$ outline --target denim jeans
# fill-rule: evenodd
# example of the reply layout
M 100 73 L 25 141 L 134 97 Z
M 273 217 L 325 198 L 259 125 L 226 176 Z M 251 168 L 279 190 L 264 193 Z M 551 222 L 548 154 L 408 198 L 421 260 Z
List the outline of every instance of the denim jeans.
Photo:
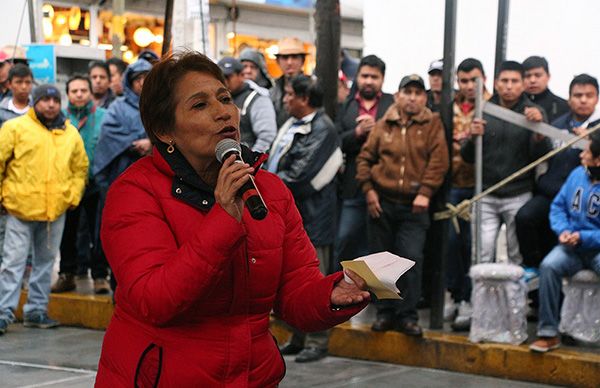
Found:
M 336 239 L 334 249 L 334 263 L 339 265 L 333 269 L 340 269 L 339 262 L 343 260 L 352 260 L 358 257 L 367 255 L 369 252 L 366 227 L 368 214 L 364 195 L 361 191 L 355 198 L 343 199 L 340 215 Z
M 26 314 L 36 311 L 47 311 L 47 307 L 50 290 L 51 276 L 54 261 L 58 253 L 64 226 L 65 216 L 64 214 L 52 222 L 23 221 L 11 215 L 7 216 L 5 238 L 3 248 L 3 259 L 0 269 L 0 319 L 12 321 L 14 317 L 14 312 L 18 304 L 23 276 L 30 246 L 33 244 L 32 270 L 29 281 L 29 289 L 27 301 L 24 307 L 24 313 Z
M 560 299 L 562 284 L 562 278 L 572 276 L 581 270 L 587 268 L 591 269 L 600 275 L 600 251 L 594 251 L 583 252 L 564 245 L 557 245 L 544 259 L 540 266 L 539 291 L 539 317 L 537 335 L 540 337 L 553 337 L 558 335 L 558 330 L 560 315 Z
M 402 300 L 383 300 L 374 302 L 378 315 L 393 315 L 397 322 L 418 322 L 417 305 L 421 295 L 422 272 L 424 257 L 424 248 L 427 231 L 430 225 L 429 212 L 412 213 L 412 205 L 393 203 L 380 197 L 380 204 L 383 211 L 378 219 L 369 217 L 367 223 L 369 242 L 369 246 L 372 252 L 388 251 L 402 257 L 415 261 L 415 265 L 395 283 L 401 292 Z
M 455 229 L 454 225 L 450 225 L 449 232 L 448 249 L 446 259 L 446 280 L 447 286 L 455 302 L 470 301 L 471 286 L 471 282 L 468 275 L 471 264 L 471 233 L 469 221 L 458 218 L 459 234 Z M 473 195 L 473 188 L 454 188 L 450 190 L 449 202 L 453 205 L 457 205 L 466 199 L 470 199 Z
M 506 237 L 509 263 L 520 265 L 523 260 L 520 251 L 517 237 L 515 217 L 519 209 L 531 198 L 532 194 L 528 192 L 522 194 L 510 197 L 498 197 L 491 195 L 486 196 L 481 199 L 481 259 L 482 263 L 495 262 L 496 244 L 502 223 L 506 225 Z

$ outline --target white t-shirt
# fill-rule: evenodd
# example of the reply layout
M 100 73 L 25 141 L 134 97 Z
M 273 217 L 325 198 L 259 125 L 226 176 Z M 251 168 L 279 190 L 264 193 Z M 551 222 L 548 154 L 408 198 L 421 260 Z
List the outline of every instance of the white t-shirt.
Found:
M 13 99 L 11 98 L 8 103 L 8 109 L 16 113 L 17 114 L 22 115 L 26 113 L 29 109 L 30 108 L 28 105 L 24 108 L 20 109 L 15 106 L 13 102 Z

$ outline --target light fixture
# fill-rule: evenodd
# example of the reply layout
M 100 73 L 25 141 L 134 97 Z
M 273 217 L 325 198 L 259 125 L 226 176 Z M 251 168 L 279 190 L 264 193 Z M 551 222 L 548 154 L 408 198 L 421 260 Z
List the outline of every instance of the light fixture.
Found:
M 63 33 L 59 38 L 59 39 L 58 43 L 61 45 L 68 46 L 72 44 L 72 39 L 69 33 Z
M 129 50 L 129 47 L 125 45 L 121 45 L 120 47 L 120 51 L 124 52 Z
M 103 43 L 99 43 L 97 46 L 98 49 L 105 50 L 109 51 L 113 49 L 113 45 L 111 44 Z
M 62 13 L 57 14 L 55 20 L 56 24 L 61 26 L 66 24 L 67 22 L 67 18 L 64 13 L 60 12 Z
M 42 11 L 44 19 L 45 18 L 49 18 L 50 20 L 54 18 L 54 9 L 52 5 L 51 4 L 45 3 L 42 7 Z
M 43 34 L 45 39 L 49 39 L 52 38 L 53 32 L 53 25 L 51 19 L 48 17 L 44 17 L 42 21 L 42 26 Z
M 162 44 L 164 40 L 164 39 L 163 35 L 159 34 L 156 34 L 155 37 L 155 43 L 160 44 Z
M 86 12 L 85 14 L 84 21 L 84 29 L 89 31 L 91 23 L 91 16 L 90 12 Z
M 234 39 L 236 34 L 234 33 L 236 32 L 229 32 L 226 34 L 226 38 L 229 39 Z
M 272 59 L 276 59 L 276 54 L 277 54 L 279 50 L 278 45 L 274 44 L 266 48 L 265 51 L 267 53 L 268 57 Z
M 155 41 L 155 37 L 151 30 L 146 27 L 140 27 L 135 30 L 135 31 L 133 35 L 133 39 L 136 44 L 140 47 L 146 47 Z
M 131 50 L 127 50 L 129 51 L 124 52 L 123 57 L 122 59 L 127 62 L 130 63 L 132 62 L 134 57 L 134 53 Z
M 77 6 L 75 6 L 70 9 L 69 14 L 68 22 L 70 31 L 71 30 L 78 30 L 81 19 L 81 9 Z
M 79 42 L 80 45 L 86 46 L 90 46 L 91 43 L 90 40 L 86 39 L 81 39 Z

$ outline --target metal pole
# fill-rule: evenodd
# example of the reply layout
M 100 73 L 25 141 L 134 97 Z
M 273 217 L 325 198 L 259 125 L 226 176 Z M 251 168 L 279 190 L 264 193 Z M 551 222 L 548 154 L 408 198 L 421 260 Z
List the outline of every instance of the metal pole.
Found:
M 496 44 L 495 63 L 495 67 L 494 76 L 497 76 L 500 64 L 506 59 L 506 45 L 508 29 L 508 21 L 510 0 L 498 0 L 498 16 L 497 23 Z
M 174 0 L 166 0 L 165 13 L 164 23 L 163 44 L 161 50 L 161 56 L 166 55 L 170 51 L 172 36 L 172 28 L 173 8 Z
M 446 0 L 445 5 L 444 48 L 442 78 L 443 76 L 443 84 L 441 102 L 441 114 L 445 129 L 447 144 L 451 161 L 453 124 L 453 93 L 454 75 L 456 31 L 457 0 Z M 430 329 L 443 329 L 443 313 L 445 289 L 444 285 L 445 271 L 445 259 L 447 250 L 449 221 L 447 220 L 433 222 L 428 235 L 429 243 L 434 249 L 429 251 L 432 275 L 431 282 L 431 306 Z M 432 202 L 432 211 L 445 207 L 446 200 L 451 184 L 451 171 L 449 171 L 442 186 L 436 195 L 436 200 Z
M 30 39 L 31 43 L 36 43 L 37 39 L 36 28 L 35 19 L 34 4 L 34 0 L 28 0 L 28 11 L 29 15 L 30 35 Z
M 474 250 L 474 260 L 477 265 L 481 262 L 481 208 L 480 201 L 475 202 L 474 215 L 474 234 L 473 238 Z M 482 136 L 480 135 L 475 138 L 475 195 L 482 193 Z M 476 80 L 477 95 L 476 93 L 474 118 L 481 119 L 483 116 L 483 79 L 479 77 Z

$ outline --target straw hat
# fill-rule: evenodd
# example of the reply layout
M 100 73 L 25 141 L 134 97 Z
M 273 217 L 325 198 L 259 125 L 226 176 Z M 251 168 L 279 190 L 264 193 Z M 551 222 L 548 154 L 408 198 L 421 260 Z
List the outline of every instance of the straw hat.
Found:
M 287 37 L 281 39 L 278 43 L 278 51 L 277 56 L 284 55 L 307 55 L 307 52 L 305 51 L 303 43 L 297 38 L 293 37 Z

